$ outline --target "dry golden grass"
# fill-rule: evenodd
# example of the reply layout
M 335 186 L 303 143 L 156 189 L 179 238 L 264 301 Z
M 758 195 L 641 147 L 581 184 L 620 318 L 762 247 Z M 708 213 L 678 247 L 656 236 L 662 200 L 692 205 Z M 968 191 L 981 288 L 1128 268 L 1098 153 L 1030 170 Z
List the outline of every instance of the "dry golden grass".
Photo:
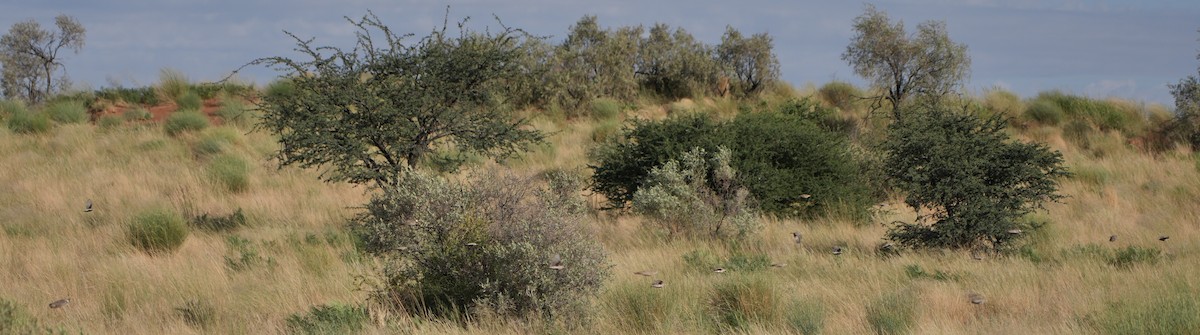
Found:
M 907 292 L 914 296 L 912 334 L 1052 334 L 1105 332 L 1095 327 L 1097 318 L 1112 318 L 1109 305 L 1153 306 L 1173 295 L 1200 297 L 1200 245 L 1200 175 L 1195 157 L 1186 151 L 1154 156 L 1131 150 L 1117 136 L 1102 148 L 1080 149 L 1063 140 L 1058 128 L 1034 128 L 1019 134 L 1059 149 L 1078 176 L 1063 182 L 1062 193 L 1070 196 L 1036 217 L 1049 223 L 1024 253 L 975 260 L 966 252 L 909 252 L 889 258 L 874 253 L 887 227 L 880 224 L 861 225 L 834 219 L 809 221 L 769 219 L 759 237 L 735 247 L 712 241 L 668 240 L 645 228 L 640 217 L 598 212 L 589 223 L 609 252 L 613 275 L 594 302 L 596 309 L 586 333 L 728 333 L 799 334 L 792 324 L 814 322 L 828 334 L 872 334 L 867 307 L 889 295 Z M 283 333 L 287 316 L 327 303 L 359 304 L 365 301 L 354 276 L 370 274 L 370 265 L 358 260 L 341 226 L 368 197 L 361 188 L 320 183 L 314 171 L 279 168 L 267 156 L 275 145 L 269 136 L 226 126 L 176 138 L 165 136 L 159 127 L 128 126 L 106 131 L 86 124 L 59 126 L 43 135 L 0 134 L 0 221 L 0 298 L 15 302 L 45 324 L 86 333 L 158 334 L 167 333 Z M 251 223 L 231 233 L 193 232 L 174 254 L 151 256 L 132 248 L 126 239 L 126 223 L 141 210 L 158 206 L 193 215 L 208 213 L 222 215 L 242 207 Z M 596 122 L 535 120 L 534 127 L 550 132 L 550 144 L 502 164 L 517 170 L 574 169 L 583 174 Z M 473 320 L 466 327 L 452 321 L 419 320 L 392 314 L 388 325 L 369 325 L 366 334 L 524 334 L 545 329 L 537 322 L 494 319 Z M 771 316 L 738 328 L 722 328 L 710 303 L 719 285 L 743 280 L 764 282 L 774 294 L 760 306 L 748 306 Z M 238 134 L 224 150 L 251 162 L 250 185 L 244 192 L 232 192 L 211 179 L 204 168 L 206 159 L 192 148 L 205 134 L 233 129 Z M 701 249 L 723 262 L 735 253 L 761 255 L 786 267 L 714 273 L 688 264 L 683 255 Z M 1161 249 L 1162 260 L 1118 269 L 1097 253 L 1131 246 Z M 229 234 L 245 237 L 266 261 L 237 272 L 226 266 L 225 256 L 237 256 L 226 240 Z M 205 330 L 187 324 L 176 309 L 191 299 L 214 306 L 213 323 Z M 911 219 L 913 215 L 894 200 L 876 222 Z M 661 118 L 671 107 L 656 106 L 626 113 L 626 117 Z M 789 311 L 797 302 L 817 307 L 819 317 L 792 316 Z M 719 111 L 734 106 L 719 99 L 683 103 Z M 73 300 L 65 309 L 48 309 L 45 304 L 66 296 Z M 973 291 L 987 298 L 983 305 L 972 305 L 966 296 Z M 804 245 L 794 245 L 790 233 L 804 231 Z M 95 201 L 95 212 L 82 212 L 86 199 Z M 832 246 L 846 246 L 844 255 L 831 255 Z M 666 281 L 662 290 L 649 286 L 656 278 Z M 651 278 L 633 274 L 645 270 L 659 271 Z M 500 164 L 486 162 L 475 170 L 497 168 Z M 590 194 L 591 204 L 599 206 L 603 200 Z M 1155 240 L 1160 235 L 1171 236 L 1165 243 Z M 914 267 L 927 275 L 911 275 Z

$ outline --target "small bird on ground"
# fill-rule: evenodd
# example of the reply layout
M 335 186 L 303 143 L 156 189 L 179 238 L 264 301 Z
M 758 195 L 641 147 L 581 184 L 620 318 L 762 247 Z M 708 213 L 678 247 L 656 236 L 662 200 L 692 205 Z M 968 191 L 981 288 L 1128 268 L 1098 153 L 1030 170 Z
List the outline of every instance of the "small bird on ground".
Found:
M 774 263 L 770 266 L 777 268 L 780 268 L 785 267 L 788 265 L 785 263 Z
M 840 246 L 834 246 L 833 249 L 832 253 L 835 255 L 839 255 L 843 253 L 843 248 Z
M 1017 235 L 1022 233 L 1023 231 L 1020 229 L 1011 229 L 1006 232 L 1013 235 Z
M 804 199 L 808 199 L 812 196 L 809 194 L 802 194 L 801 193 L 800 198 Z
M 664 286 L 664 281 L 662 280 L 657 280 L 652 284 L 652 288 L 663 288 Z
M 55 309 L 63 307 L 69 303 L 70 302 L 70 298 L 65 298 L 53 302 L 49 304 L 49 308 Z
M 84 212 L 92 212 L 93 210 L 93 203 L 91 199 L 88 199 L 86 202 Z
M 466 243 L 466 246 L 471 247 L 479 246 L 477 245 L 479 244 L 474 242 L 473 242 Z
M 1115 242 L 1117 239 L 1117 235 L 1111 235 L 1109 238 L 1109 242 Z
M 795 244 L 799 245 L 802 243 L 803 237 L 802 233 L 797 231 L 792 233 L 792 236 Z
M 565 268 L 565 266 L 564 266 L 560 255 L 556 255 L 552 258 L 551 265 L 548 267 L 553 270 L 561 270 Z
M 1166 235 L 1163 235 L 1158 238 L 1159 241 L 1165 241 L 1170 238 Z
M 978 251 L 973 251 L 972 250 L 971 255 L 974 260 L 982 260 L 983 258 L 982 254 Z
M 656 270 L 642 270 L 644 271 L 640 271 L 633 273 L 636 275 L 645 276 L 649 277 L 655 275 L 659 272 Z
M 986 302 L 986 300 L 982 295 L 973 292 L 968 295 L 969 300 L 972 304 L 979 305 L 980 305 Z
M 712 271 L 715 273 L 722 273 L 726 272 L 726 269 L 722 268 L 716 268 Z

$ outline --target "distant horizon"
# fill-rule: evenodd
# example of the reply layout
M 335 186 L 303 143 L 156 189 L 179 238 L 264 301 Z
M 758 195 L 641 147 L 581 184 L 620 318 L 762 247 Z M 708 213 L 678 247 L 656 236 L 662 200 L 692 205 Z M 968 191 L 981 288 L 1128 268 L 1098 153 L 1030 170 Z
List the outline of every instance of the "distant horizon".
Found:
M 162 69 L 176 69 L 198 82 L 219 80 L 255 58 L 274 56 L 300 57 L 284 29 L 304 38 L 314 37 L 317 45 L 351 46 L 354 29 L 343 17 L 357 18 L 371 10 L 396 32 L 422 34 L 440 24 L 449 4 L 451 22 L 469 16 L 474 28 L 496 27 L 493 13 L 507 25 L 550 37 L 551 43 L 563 40 L 571 25 L 586 15 L 597 15 L 600 24 L 607 28 L 640 24 L 647 27 L 659 22 L 685 29 L 701 41 L 716 45 L 727 24 L 746 34 L 765 32 L 773 37 L 784 81 L 797 88 L 842 80 L 864 88 L 868 86 L 840 57 L 853 33 L 851 20 L 862 13 L 864 3 L 759 1 L 638 2 L 626 0 L 605 2 L 528 0 L 506 1 L 483 0 L 461 3 L 371 0 L 340 1 L 304 0 L 283 7 L 268 1 L 211 0 L 202 2 L 138 0 L 108 3 L 67 0 L 47 2 L 0 4 L 0 27 L 5 34 L 12 24 L 32 18 L 52 30 L 54 15 L 65 14 L 77 17 L 88 31 L 81 53 L 64 55 L 68 75 L 78 88 L 98 89 L 112 86 L 135 87 L 155 84 Z M 917 23 L 929 20 L 945 21 L 951 39 L 967 45 L 973 68 L 964 89 L 972 95 L 997 86 L 1027 98 L 1053 90 L 1099 98 L 1111 97 L 1174 107 L 1167 85 L 1197 72 L 1200 2 L 1185 1 L 1003 0 L 888 0 L 872 2 L 911 32 Z M 280 74 L 264 67 L 247 67 L 236 77 L 248 83 L 266 85 Z

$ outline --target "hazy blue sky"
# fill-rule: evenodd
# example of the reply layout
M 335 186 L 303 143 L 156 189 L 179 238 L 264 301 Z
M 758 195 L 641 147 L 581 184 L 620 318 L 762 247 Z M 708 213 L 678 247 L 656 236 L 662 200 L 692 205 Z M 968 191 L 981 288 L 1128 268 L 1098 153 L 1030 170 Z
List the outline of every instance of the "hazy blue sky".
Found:
M 294 43 L 281 32 L 286 29 L 302 37 L 315 37 L 318 44 L 344 46 L 352 42 L 353 29 L 342 16 L 359 17 L 370 8 L 396 31 L 424 34 L 441 22 L 446 5 L 451 5 L 451 20 L 469 15 L 477 25 L 493 24 L 492 14 L 498 15 L 505 24 L 561 40 L 571 25 L 584 15 L 595 14 L 604 26 L 664 23 L 686 29 L 702 41 L 716 44 L 727 24 L 747 33 L 767 32 L 773 37 L 785 80 L 797 86 L 840 80 L 863 83 L 840 58 L 852 34 L 851 24 L 866 2 L 844 1 L 771 1 L 749 0 L 700 1 L 478 0 L 448 2 L 411 0 L 285 1 L 245 0 L 138 0 L 116 1 L 71 0 L 7 1 L 0 3 L 0 30 L 31 17 L 51 27 L 55 15 L 63 13 L 77 17 L 88 30 L 84 51 L 65 59 L 70 77 L 95 89 L 117 83 L 127 86 L 152 84 L 163 67 L 181 70 L 194 80 L 217 80 L 254 58 L 280 55 L 297 56 L 292 50 Z M 974 67 L 967 87 L 975 93 L 996 86 L 1013 90 L 1025 98 L 1050 88 L 1098 97 L 1114 96 L 1171 104 L 1166 85 L 1196 72 L 1200 16 L 1200 0 L 1137 1 L 1133 0 L 880 0 L 871 2 L 895 19 L 903 20 L 910 32 L 915 24 L 927 20 L 946 20 L 951 38 L 968 45 Z M 240 77 L 260 84 L 269 82 L 276 74 L 268 69 L 256 68 L 244 71 Z

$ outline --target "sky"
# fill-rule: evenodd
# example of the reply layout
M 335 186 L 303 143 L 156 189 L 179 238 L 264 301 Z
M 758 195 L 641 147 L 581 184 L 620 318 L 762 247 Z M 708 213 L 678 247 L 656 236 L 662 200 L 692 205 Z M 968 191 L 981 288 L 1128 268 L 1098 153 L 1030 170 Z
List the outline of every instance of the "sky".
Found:
M 218 81 L 255 58 L 276 56 L 301 57 L 285 30 L 305 38 L 316 38 L 315 44 L 348 47 L 354 43 L 354 28 L 343 17 L 360 17 L 370 9 L 394 31 L 422 36 L 441 24 L 448 5 L 451 22 L 469 16 L 474 28 L 497 27 L 493 14 L 506 24 L 561 42 L 571 25 L 586 15 L 596 15 L 602 27 L 663 24 L 683 28 L 705 43 L 716 45 L 727 24 L 747 35 L 764 32 L 773 37 L 784 80 L 799 88 L 837 80 L 866 85 L 840 57 L 853 35 L 852 22 L 868 2 L 838 1 L 695 0 L 691 1 L 622 0 L 478 0 L 454 1 L 390 0 L 304 0 L 282 1 L 250 0 L 49 0 L 27 1 L 0 1 L 0 30 L 30 18 L 51 29 L 56 14 L 74 15 L 88 30 L 82 51 L 64 56 L 67 72 L 78 88 L 133 87 L 155 84 L 162 68 L 181 71 L 194 81 Z M 945 21 L 951 40 L 966 44 L 973 63 L 966 87 L 974 95 L 996 87 L 1006 89 L 1028 98 L 1048 89 L 1100 98 L 1117 97 L 1148 103 L 1174 104 L 1166 85 L 1198 72 L 1200 43 L 1200 0 L 877 0 L 870 2 L 913 31 L 918 23 L 930 20 Z M 262 85 L 279 75 L 270 68 L 252 67 L 239 72 L 238 79 Z

